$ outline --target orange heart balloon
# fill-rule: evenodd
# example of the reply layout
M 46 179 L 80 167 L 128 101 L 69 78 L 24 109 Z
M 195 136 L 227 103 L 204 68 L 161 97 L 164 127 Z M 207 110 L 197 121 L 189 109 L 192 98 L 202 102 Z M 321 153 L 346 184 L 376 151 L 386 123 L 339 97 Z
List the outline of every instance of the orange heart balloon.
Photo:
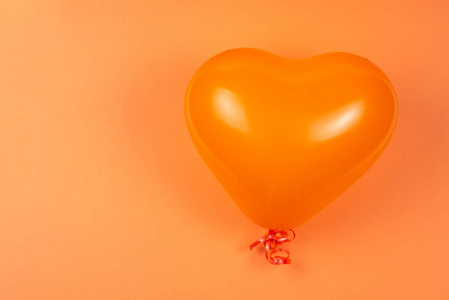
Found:
M 208 166 L 244 214 L 255 223 L 268 229 L 281 230 L 293 228 L 305 222 L 319 212 L 352 184 L 375 162 L 387 145 L 395 128 L 397 117 L 397 100 L 392 84 L 384 73 L 367 59 L 349 53 L 328 53 L 304 59 L 294 60 L 284 58 L 256 49 L 235 49 L 223 52 L 205 62 L 193 76 L 187 90 L 185 105 L 185 117 L 190 134 L 197 149 Z

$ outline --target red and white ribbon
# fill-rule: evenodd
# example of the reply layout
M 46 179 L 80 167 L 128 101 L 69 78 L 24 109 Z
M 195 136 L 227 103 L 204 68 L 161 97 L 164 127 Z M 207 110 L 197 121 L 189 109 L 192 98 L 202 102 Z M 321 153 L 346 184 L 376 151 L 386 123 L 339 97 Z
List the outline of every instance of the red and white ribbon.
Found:
M 265 248 L 265 257 L 272 265 L 291 264 L 290 253 L 288 250 L 281 248 L 276 248 L 283 243 L 291 241 L 296 237 L 295 232 L 291 229 L 289 229 L 293 235 L 290 239 L 288 236 L 288 232 L 283 230 L 269 230 L 268 233 L 249 246 L 250 250 L 254 249 L 257 246 L 262 243 L 264 244 Z M 288 255 L 286 256 L 273 255 L 277 253 L 285 253 Z

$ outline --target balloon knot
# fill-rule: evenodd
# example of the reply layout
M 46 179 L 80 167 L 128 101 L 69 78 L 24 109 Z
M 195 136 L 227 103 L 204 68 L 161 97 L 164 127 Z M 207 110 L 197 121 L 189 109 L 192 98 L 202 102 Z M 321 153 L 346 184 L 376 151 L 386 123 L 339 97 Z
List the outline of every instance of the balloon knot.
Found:
M 262 243 L 264 244 L 265 248 L 265 257 L 271 264 L 276 265 L 289 264 L 291 263 L 290 254 L 288 250 L 280 248 L 276 248 L 283 243 L 292 241 L 296 236 L 295 232 L 291 229 L 289 229 L 293 235 L 290 239 L 288 236 L 288 232 L 283 230 L 272 230 L 270 229 L 267 234 L 259 239 L 249 246 L 250 250 L 254 249 L 257 246 Z M 287 256 L 273 255 L 277 253 L 286 253 Z

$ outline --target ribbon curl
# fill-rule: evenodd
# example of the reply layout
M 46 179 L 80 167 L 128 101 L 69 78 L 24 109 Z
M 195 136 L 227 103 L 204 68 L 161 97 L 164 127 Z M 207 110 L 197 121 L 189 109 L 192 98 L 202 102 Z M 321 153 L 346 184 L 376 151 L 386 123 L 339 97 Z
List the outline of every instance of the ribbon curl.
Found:
M 295 232 L 291 229 L 288 230 L 294 235 L 290 238 L 288 238 L 288 232 L 283 230 L 269 230 L 267 234 L 259 239 L 249 246 L 250 251 L 260 244 L 263 243 L 265 247 L 265 257 L 271 264 L 276 265 L 289 264 L 291 263 L 290 254 L 288 250 L 281 248 L 276 248 L 283 243 L 288 242 L 293 240 L 296 236 Z M 286 256 L 272 256 L 275 254 L 280 252 L 288 254 Z

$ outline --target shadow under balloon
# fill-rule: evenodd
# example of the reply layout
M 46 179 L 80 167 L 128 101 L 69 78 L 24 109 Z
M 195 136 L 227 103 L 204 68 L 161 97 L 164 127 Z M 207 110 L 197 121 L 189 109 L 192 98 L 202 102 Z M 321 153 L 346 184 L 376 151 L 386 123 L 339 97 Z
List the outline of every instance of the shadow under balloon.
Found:
M 335 239 L 344 242 L 349 232 L 351 236 L 363 236 L 368 228 L 384 231 L 385 235 L 392 234 L 388 229 L 398 223 L 402 218 L 406 218 L 408 212 L 417 212 L 433 201 L 424 197 L 436 186 L 443 183 L 441 173 L 442 165 L 447 165 L 444 150 L 448 145 L 449 128 L 445 125 L 443 113 L 445 110 L 439 106 L 438 101 L 430 102 L 426 100 L 426 92 L 416 85 L 411 89 L 412 84 L 408 82 L 399 83 L 396 87 L 399 100 L 399 114 L 397 126 L 391 142 L 375 164 L 351 187 L 321 212 L 309 221 L 300 227 L 303 232 L 309 235 L 313 232 L 314 236 L 309 238 Z

